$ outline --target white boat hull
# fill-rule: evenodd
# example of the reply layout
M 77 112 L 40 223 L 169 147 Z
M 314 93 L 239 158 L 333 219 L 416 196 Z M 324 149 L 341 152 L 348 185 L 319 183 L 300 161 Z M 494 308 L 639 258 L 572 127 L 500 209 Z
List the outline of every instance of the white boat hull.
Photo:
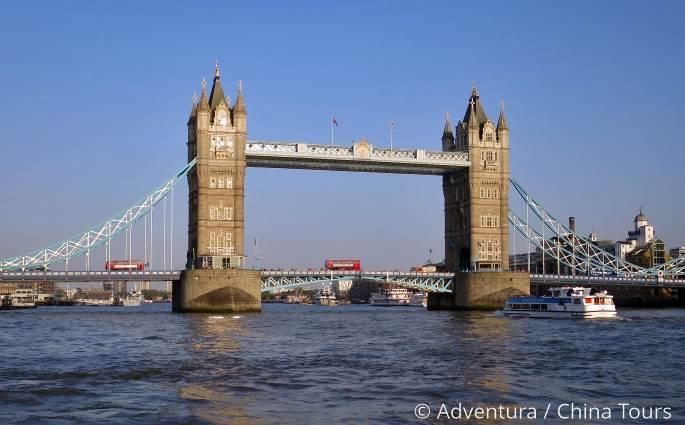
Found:
M 534 311 L 512 310 L 502 310 L 503 315 L 509 317 L 549 318 L 568 319 L 581 319 L 604 318 L 609 318 L 616 317 L 617 315 L 616 311 Z

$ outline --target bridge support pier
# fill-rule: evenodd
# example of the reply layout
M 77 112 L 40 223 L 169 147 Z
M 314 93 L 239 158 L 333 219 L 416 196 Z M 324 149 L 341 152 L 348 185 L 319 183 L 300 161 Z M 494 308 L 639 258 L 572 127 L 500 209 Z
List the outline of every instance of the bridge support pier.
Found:
M 460 272 L 455 274 L 453 293 L 430 293 L 428 300 L 428 310 L 494 310 L 502 308 L 506 299 L 512 296 L 530 294 L 530 277 L 528 273 L 514 272 Z
M 199 312 L 222 313 L 247 312 L 261 312 L 261 274 L 258 270 L 238 269 L 189 269 L 181 272 L 180 280 L 173 282 L 173 312 Z

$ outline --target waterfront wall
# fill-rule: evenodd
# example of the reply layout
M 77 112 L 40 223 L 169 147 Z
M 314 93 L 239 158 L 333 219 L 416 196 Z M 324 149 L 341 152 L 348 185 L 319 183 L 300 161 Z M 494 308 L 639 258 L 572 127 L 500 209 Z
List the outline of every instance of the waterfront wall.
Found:
M 255 270 L 239 269 L 190 269 L 182 271 L 180 280 L 173 282 L 173 312 L 261 312 L 261 273 Z
M 614 303 L 618 307 L 685 307 L 685 290 L 677 288 L 668 288 L 653 286 L 642 286 L 620 285 L 605 283 L 586 283 L 578 283 L 577 286 L 590 287 L 596 291 L 602 291 L 606 290 L 610 295 L 614 296 Z M 559 283 L 531 283 L 531 293 L 535 295 L 546 295 L 549 287 L 558 287 Z

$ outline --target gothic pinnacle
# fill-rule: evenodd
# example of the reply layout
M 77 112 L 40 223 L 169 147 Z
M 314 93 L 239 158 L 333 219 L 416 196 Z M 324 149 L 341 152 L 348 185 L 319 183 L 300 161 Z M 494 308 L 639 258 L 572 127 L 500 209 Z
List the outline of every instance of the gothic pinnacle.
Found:
M 502 100 L 500 103 L 500 113 L 497 125 L 497 131 L 508 130 L 508 128 L 505 117 L 504 110 L 504 103 Z
M 443 138 L 447 137 L 452 139 L 454 138 L 450 121 L 449 116 L 449 112 L 445 112 L 445 125 L 443 133 Z

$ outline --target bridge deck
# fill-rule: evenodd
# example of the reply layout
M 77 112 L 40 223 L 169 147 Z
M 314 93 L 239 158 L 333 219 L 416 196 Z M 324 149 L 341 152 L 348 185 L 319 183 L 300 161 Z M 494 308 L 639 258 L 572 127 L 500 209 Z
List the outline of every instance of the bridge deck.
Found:
M 435 273 L 388 271 L 340 271 L 320 270 L 262 270 L 262 291 L 269 291 L 290 288 L 329 281 L 356 279 L 372 280 L 430 291 L 445 292 L 452 291 L 454 273 Z M 34 281 L 79 282 L 128 281 L 168 281 L 179 280 L 181 272 L 176 270 L 166 271 L 146 271 L 16 271 L 0 272 L 0 282 Z M 654 278 L 626 278 L 595 276 L 584 276 L 531 274 L 531 284 L 584 285 L 602 285 L 663 287 L 670 288 L 685 288 L 685 279 L 674 280 L 670 279 L 658 280 Z

